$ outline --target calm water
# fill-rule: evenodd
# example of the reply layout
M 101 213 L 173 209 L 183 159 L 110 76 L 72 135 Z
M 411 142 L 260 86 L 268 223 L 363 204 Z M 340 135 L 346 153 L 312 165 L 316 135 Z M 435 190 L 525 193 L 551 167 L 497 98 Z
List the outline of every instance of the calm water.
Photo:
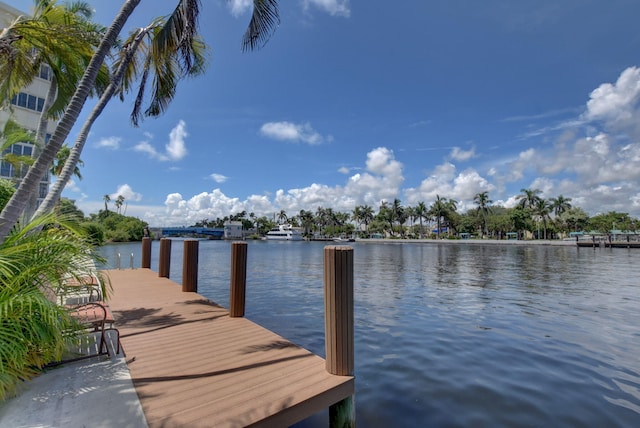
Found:
M 534 246 L 443 244 L 394 244 L 353 243 L 355 263 L 356 421 L 359 427 L 485 427 L 512 426 L 640 427 L 640 250 Z M 251 241 L 248 248 L 246 317 L 276 332 L 319 355 L 324 356 L 323 291 L 323 249 L 326 243 Z M 200 241 L 199 293 L 228 308 L 230 243 L 221 241 Z M 103 253 L 115 267 L 117 253 L 121 253 L 123 268 L 128 268 L 132 252 L 135 266 L 140 267 L 140 243 L 103 247 Z M 182 241 L 172 242 L 171 279 L 181 283 Z M 318 427 L 327 425 L 327 414 L 322 412 L 297 426 Z M 158 269 L 159 242 L 152 243 L 152 270 Z

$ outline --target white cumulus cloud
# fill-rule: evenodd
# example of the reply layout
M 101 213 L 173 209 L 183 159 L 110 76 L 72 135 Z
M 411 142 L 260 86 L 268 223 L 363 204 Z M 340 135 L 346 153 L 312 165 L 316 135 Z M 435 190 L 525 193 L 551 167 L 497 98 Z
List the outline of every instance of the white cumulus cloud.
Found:
M 282 141 L 297 142 L 302 142 L 311 145 L 316 145 L 324 142 L 325 138 L 312 128 L 309 123 L 297 124 L 285 121 L 280 122 L 270 122 L 263 124 L 259 132 L 264 136 Z
M 100 139 L 96 145 L 96 146 L 100 148 L 105 148 L 109 149 L 116 150 L 120 148 L 120 143 L 122 139 L 119 137 L 107 137 L 107 138 Z
M 133 147 L 133 150 L 139 152 L 147 154 L 150 158 L 162 161 L 178 161 L 182 159 L 187 155 L 186 142 L 185 140 L 188 135 L 186 131 L 186 123 L 181 119 L 176 126 L 169 132 L 169 141 L 165 146 L 165 154 L 159 151 L 148 141 L 141 141 Z M 151 134 L 147 134 L 148 139 Z
M 303 6 L 306 11 L 312 6 L 317 8 L 328 13 L 333 16 L 349 17 L 351 13 L 349 4 L 349 0 L 303 0 Z

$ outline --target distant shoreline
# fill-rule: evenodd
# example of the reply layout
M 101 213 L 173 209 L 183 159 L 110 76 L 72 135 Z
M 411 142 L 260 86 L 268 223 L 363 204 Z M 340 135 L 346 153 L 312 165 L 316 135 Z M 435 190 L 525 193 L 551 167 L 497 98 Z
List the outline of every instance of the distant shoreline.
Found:
M 577 247 L 575 240 L 568 241 L 560 240 L 504 240 L 486 239 L 482 240 L 478 239 L 457 239 L 453 240 L 449 239 L 400 239 L 356 238 L 356 243 L 380 243 L 384 244 L 417 243 L 442 244 L 458 244 L 481 245 L 526 245 L 559 246 L 573 246 Z M 342 244 L 343 242 L 337 242 L 335 244 Z M 344 242 L 346 244 L 350 242 Z

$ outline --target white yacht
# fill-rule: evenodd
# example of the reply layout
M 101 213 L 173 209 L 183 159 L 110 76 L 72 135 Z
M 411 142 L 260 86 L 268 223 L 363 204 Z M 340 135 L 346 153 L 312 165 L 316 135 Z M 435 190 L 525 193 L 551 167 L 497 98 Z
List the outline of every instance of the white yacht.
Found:
M 271 229 L 267 234 L 266 237 L 267 240 L 283 240 L 298 241 L 303 240 L 302 233 L 298 230 L 287 224 L 288 225 L 279 225 L 279 227 Z

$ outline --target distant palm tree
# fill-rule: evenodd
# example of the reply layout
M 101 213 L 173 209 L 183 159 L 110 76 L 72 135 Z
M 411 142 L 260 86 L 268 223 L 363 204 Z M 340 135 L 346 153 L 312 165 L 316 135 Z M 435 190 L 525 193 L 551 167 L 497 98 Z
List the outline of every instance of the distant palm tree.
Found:
M 422 239 L 424 235 L 423 232 L 423 220 L 427 218 L 428 214 L 428 208 L 427 208 L 425 203 L 423 202 L 419 202 L 414 209 L 415 214 L 419 220 L 420 226 L 420 231 L 419 235 Z
M 118 214 L 122 213 L 121 212 L 121 209 L 124 203 L 125 198 L 121 195 L 118 195 L 115 202 L 114 203 L 116 207 Z
M 281 224 L 287 223 L 288 217 L 285 210 L 283 209 L 278 213 L 277 217 L 277 221 Z
M 569 210 L 572 206 L 570 202 L 573 199 L 569 198 L 566 198 L 562 195 L 560 195 L 556 198 L 550 198 L 549 200 L 550 204 L 555 216 L 557 217 L 561 215 L 565 212 Z
M 362 205 L 361 208 L 360 217 L 363 224 L 364 222 L 365 228 L 365 233 L 369 234 L 368 233 L 368 228 L 369 224 L 373 221 L 374 217 L 374 212 L 372 207 L 368 205 Z
M 442 198 L 438 195 L 436 195 L 436 199 L 430 207 L 429 212 L 436 220 L 437 225 L 437 229 L 436 233 L 437 235 L 437 239 L 440 239 L 442 220 L 445 215 L 447 208 L 446 204 L 447 200 L 446 198 Z
M 544 234 L 544 239 L 547 240 L 547 220 L 549 219 L 549 215 L 551 211 L 551 206 L 547 200 L 539 198 L 536 204 L 533 208 L 534 212 L 539 218 L 543 222 Z
M 519 205 L 523 208 L 534 208 L 540 199 L 539 194 L 543 192 L 539 189 L 528 189 L 524 188 L 519 191 L 523 192 L 515 198 L 519 200 Z
M 106 194 L 103 196 L 103 200 L 105 205 L 105 211 L 108 211 L 108 202 L 112 201 L 111 200 L 110 195 Z
M 484 234 L 488 237 L 489 233 L 488 232 L 488 222 L 487 218 L 488 214 L 491 210 L 490 206 L 493 201 L 488 197 L 488 191 L 484 191 L 479 193 L 474 196 L 474 201 L 478 207 L 477 210 L 482 213 L 484 225 Z

